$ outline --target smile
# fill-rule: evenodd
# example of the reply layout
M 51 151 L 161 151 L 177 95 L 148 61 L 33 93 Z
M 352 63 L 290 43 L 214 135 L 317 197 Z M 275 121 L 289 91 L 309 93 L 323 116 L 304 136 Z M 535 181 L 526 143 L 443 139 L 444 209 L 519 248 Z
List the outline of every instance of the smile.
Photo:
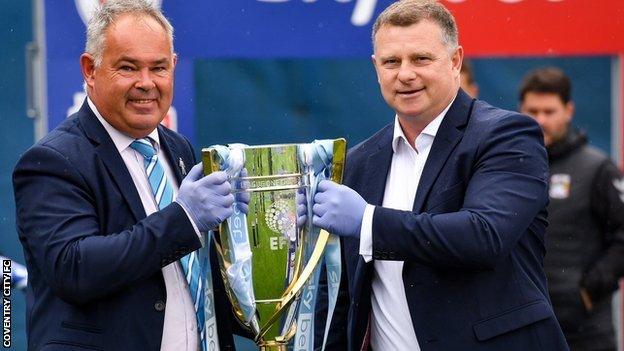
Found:
M 130 100 L 131 102 L 139 104 L 145 104 L 150 103 L 156 100 L 152 99 L 141 99 L 139 100 Z
M 425 88 L 421 88 L 419 89 L 407 90 L 401 91 L 397 91 L 397 94 L 403 96 L 408 96 L 417 94 L 425 90 Z

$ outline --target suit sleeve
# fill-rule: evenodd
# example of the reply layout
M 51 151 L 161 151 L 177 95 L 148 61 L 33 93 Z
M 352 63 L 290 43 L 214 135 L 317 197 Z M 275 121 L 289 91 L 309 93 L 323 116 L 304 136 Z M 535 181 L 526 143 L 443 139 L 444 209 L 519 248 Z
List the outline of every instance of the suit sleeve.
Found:
M 587 270 L 580 284 L 587 289 L 592 299 L 596 300 L 616 290 L 618 280 L 624 273 L 624 178 L 621 172 L 608 158 L 601 166 L 594 180 L 591 203 L 593 214 L 602 225 L 599 232 L 604 233 L 602 238 L 604 251 Z
M 122 231 L 114 233 L 103 233 L 101 217 L 120 215 L 113 213 L 106 213 L 96 205 L 95 194 L 103 194 L 103 189 L 90 189 L 95 182 L 88 183 L 78 169 L 79 165 L 73 164 L 68 158 L 51 147 L 37 146 L 27 152 L 18 163 L 13 175 L 18 229 L 23 246 L 30 252 L 35 265 L 56 294 L 68 303 L 83 304 L 103 296 L 121 291 L 132 284 L 155 274 L 163 267 L 201 246 L 200 242 L 182 208 L 175 202 Z
M 547 205 L 547 157 L 542 142 L 542 135 L 538 125 L 528 117 L 515 114 L 492 123 L 479 141 L 475 159 L 471 168 L 471 175 L 466 175 L 467 183 L 462 206 L 455 212 L 436 214 L 405 211 L 376 207 L 373 222 L 373 254 L 393 257 L 398 260 L 413 260 L 432 267 L 468 269 L 493 269 L 500 260 L 508 255 L 531 224 L 535 226 L 534 219 Z

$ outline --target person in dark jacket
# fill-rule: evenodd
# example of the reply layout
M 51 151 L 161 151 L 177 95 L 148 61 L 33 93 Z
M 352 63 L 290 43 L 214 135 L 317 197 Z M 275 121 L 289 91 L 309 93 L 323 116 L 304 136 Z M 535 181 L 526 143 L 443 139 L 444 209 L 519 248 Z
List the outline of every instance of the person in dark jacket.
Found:
M 550 182 L 549 226 L 546 233 L 546 244 L 547 252 L 544 263 L 549 283 L 549 290 L 554 309 L 569 344 L 571 350 L 615 350 L 615 336 L 611 308 L 611 297 L 624 270 L 624 180 L 618 167 L 602 152 L 587 144 L 587 139 L 584 133 L 571 126 L 574 109 L 571 93 L 570 79 L 558 68 L 543 68 L 530 72 L 525 78 L 519 90 L 520 110 L 533 117 L 542 127 L 549 158 Z

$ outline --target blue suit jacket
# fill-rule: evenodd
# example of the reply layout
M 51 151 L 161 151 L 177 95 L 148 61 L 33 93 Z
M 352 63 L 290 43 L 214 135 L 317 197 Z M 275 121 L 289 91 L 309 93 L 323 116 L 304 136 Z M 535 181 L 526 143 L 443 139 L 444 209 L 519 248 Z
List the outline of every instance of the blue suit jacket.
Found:
M 539 125 L 526 116 L 492 107 L 484 102 L 472 99 L 460 90 L 438 130 L 421 177 L 412 212 L 381 208 L 387 175 L 391 164 L 393 128 L 392 123 L 351 150 L 348 155 L 344 183 L 359 192 L 368 203 L 376 205 L 373 218 L 373 259 L 404 261 L 403 281 L 413 326 L 422 350 L 567 350 L 567 345 L 552 310 L 542 266 L 544 254 L 544 232 L 546 227 L 547 183 L 548 165 Z M 350 350 L 359 350 L 364 339 L 371 310 L 371 284 L 373 264 L 364 262 L 359 253 L 359 239 L 344 239 L 343 245 L 350 302 L 343 301 L 335 316 L 333 346 L 340 345 L 341 325 L 347 325 L 346 333 Z M 343 320 L 348 313 L 348 324 Z
M 17 214 L 17 226 L 29 273 L 29 283 L 27 289 L 27 329 L 29 350 L 159 350 L 162 337 L 166 291 L 161 269 L 201 246 L 199 239 L 183 209 L 176 202 L 147 217 L 129 172 L 108 134 L 85 102 L 80 110 L 27 151 L 18 162 L 13 177 Z M 187 170 L 196 163 L 192 148 L 184 137 L 159 125 L 159 139 L 178 181 L 182 181 L 181 161 Z M 220 343 L 223 348 L 233 347 L 231 330 L 229 305 L 224 296 L 220 275 L 213 273 Z M 212 267 L 218 267 L 213 252 Z

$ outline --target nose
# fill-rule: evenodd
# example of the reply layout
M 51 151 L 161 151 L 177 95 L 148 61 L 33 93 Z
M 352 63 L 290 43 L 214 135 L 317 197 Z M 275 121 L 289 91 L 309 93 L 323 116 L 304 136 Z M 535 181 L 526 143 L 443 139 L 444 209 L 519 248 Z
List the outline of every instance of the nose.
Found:
M 138 89 L 145 90 L 143 91 L 148 91 L 154 88 L 155 84 L 151 76 L 151 73 L 149 69 L 145 68 L 139 71 L 139 76 L 137 81 L 134 86 Z
M 546 114 L 539 112 L 534 115 L 534 118 L 539 125 L 542 127 L 547 119 L 547 118 Z
M 414 70 L 410 67 L 409 63 L 403 63 L 399 69 L 397 76 L 398 80 L 402 82 L 408 82 L 415 79 L 416 78 L 416 74 Z

